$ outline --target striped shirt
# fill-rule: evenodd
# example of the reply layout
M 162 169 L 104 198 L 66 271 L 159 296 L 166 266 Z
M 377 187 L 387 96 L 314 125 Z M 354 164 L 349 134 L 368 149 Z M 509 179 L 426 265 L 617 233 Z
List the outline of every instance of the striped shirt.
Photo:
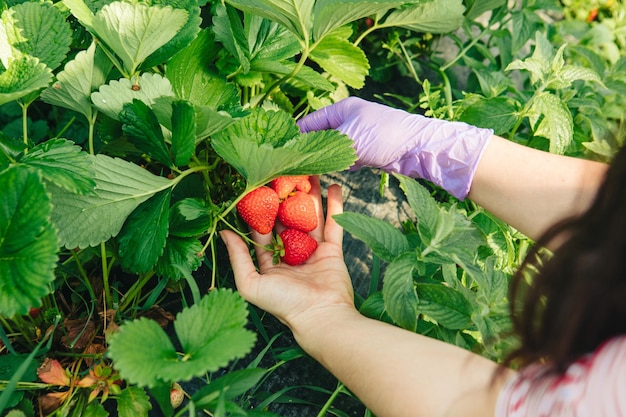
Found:
M 554 375 L 546 365 L 531 365 L 505 383 L 497 401 L 495 417 L 626 417 L 626 334 L 612 339 L 603 344 L 594 352 L 583 357 L 568 367 L 564 375 Z

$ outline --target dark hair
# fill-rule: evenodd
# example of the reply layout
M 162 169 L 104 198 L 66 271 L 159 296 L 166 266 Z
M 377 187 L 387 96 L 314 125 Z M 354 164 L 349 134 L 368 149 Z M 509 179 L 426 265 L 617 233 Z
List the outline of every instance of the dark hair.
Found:
M 514 332 L 520 337 L 520 346 L 507 357 L 505 364 L 527 365 L 533 362 L 546 360 L 553 365 L 555 371 L 562 372 L 581 355 L 593 351 L 611 337 L 626 333 L 626 145 L 615 156 L 595 199 L 590 208 L 581 216 L 565 220 L 549 229 L 535 244 L 512 281 L 510 297 Z M 556 238 L 565 238 L 564 242 L 551 255 L 541 248 Z

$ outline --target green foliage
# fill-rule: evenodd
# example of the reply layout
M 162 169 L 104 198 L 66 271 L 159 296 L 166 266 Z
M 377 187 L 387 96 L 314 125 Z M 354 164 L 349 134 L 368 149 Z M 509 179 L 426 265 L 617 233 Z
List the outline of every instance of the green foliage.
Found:
M 177 317 L 175 323 L 175 331 L 182 348 L 182 352 L 178 352 L 164 331 L 153 320 L 141 319 L 125 324 L 109 341 L 109 355 L 114 361 L 121 374 L 130 382 L 140 386 L 153 387 L 160 382 L 186 381 L 195 376 L 201 376 L 207 372 L 213 372 L 226 365 L 233 359 L 243 357 L 251 348 L 255 339 L 255 334 L 243 328 L 248 314 L 245 302 L 239 295 L 228 290 L 214 290 L 198 303 L 182 312 Z
M 0 339 L 9 353 L 31 351 L 12 378 L 2 377 L 0 412 L 13 406 L 12 415 L 33 415 L 37 395 L 64 388 L 33 385 L 34 376 L 23 372 L 45 340 L 57 341 L 48 353 L 68 359 L 73 373 L 88 375 L 101 363 L 109 372 L 99 384 L 111 388 L 110 393 L 78 386 L 55 414 L 109 416 L 105 402 L 114 402 L 118 416 L 147 416 L 151 406 L 146 388 L 166 416 L 175 414 L 168 395 L 172 382 L 200 379 L 205 383 L 177 413 L 200 408 L 213 415 L 274 415 L 266 409 L 274 401 L 295 401 L 286 394 L 292 387 L 270 394 L 258 388 L 279 365 L 303 354 L 292 349 L 277 355 L 270 371 L 258 368 L 261 356 L 244 365 L 255 338 L 247 327 L 248 310 L 237 294 L 222 288 L 232 286 L 217 237 L 223 227 L 242 233 L 233 207 L 249 191 L 281 175 L 322 174 L 347 169 L 356 159 L 351 140 L 334 130 L 301 134 L 294 119 L 368 87 L 369 82 L 386 81 L 380 100 L 434 117 L 466 121 L 523 144 L 563 154 L 608 161 L 623 142 L 623 109 L 626 104 L 626 42 L 621 3 L 536 1 L 525 0 L 509 7 L 504 0 L 303 0 L 151 1 L 65 0 L 59 2 L 15 1 L 2 5 L 0 30 Z M 370 247 L 377 260 L 387 263 L 380 288 L 374 284 L 359 305 L 363 313 L 500 360 L 515 340 L 502 336 L 510 327 L 507 306 L 508 280 L 531 242 L 483 210 L 401 176 L 396 178 L 415 217 L 400 227 L 355 212 L 336 216 L 339 224 Z M 151 318 L 166 305 L 175 305 L 174 340 Z M 267 344 L 262 354 L 275 351 L 258 315 L 250 316 Z

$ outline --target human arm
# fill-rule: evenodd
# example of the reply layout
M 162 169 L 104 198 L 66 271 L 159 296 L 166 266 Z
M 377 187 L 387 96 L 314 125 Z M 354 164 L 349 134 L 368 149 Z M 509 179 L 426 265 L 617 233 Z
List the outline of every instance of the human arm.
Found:
M 342 211 L 341 192 L 339 186 L 330 186 L 328 192 L 326 222 L 321 214 L 318 228 L 311 233 L 320 244 L 308 262 L 295 267 L 272 264 L 271 253 L 257 250 L 258 272 L 249 254 L 249 247 L 232 231 L 223 231 L 222 236 L 227 246 L 238 290 L 247 300 L 274 315 L 290 328 L 301 347 L 330 371 L 351 390 L 379 417 L 410 416 L 492 416 L 496 399 L 503 380 L 511 374 L 507 370 L 491 384 L 496 364 L 466 350 L 362 316 L 354 307 L 353 289 L 342 254 L 342 228 L 331 218 Z M 322 213 L 318 182 L 314 180 L 312 194 L 316 196 L 317 212 Z M 269 242 L 270 236 L 253 233 L 253 238 L 261 247 Z
M 491 130 L 477 128 L 463 123 L 432 119 L 352 97 L 313 113 L 298 121 L 302 131 L 337 129 L 353 139 L 358 157 L 356 167 L 369 166 L 418 178 L 425 178 L 462 199 L 468 196 L 486 209 L 535 240 L 549 227 L 558 221 L 583 212 L 588 207 L 604 177 L 608 165 L 595 162 L 555 155 L 522 146 L 494 135 Z
M 605 176 L 608 165 L 588 160 L 558 155 L 523 146 L 502 138 L 494 136 L 486 148 L 475 172 L 469 194 L 469 198 L 509 224 L 534 239 L 540 236 L 550 227 L 561 220 L 581 214 L 590 206 Z

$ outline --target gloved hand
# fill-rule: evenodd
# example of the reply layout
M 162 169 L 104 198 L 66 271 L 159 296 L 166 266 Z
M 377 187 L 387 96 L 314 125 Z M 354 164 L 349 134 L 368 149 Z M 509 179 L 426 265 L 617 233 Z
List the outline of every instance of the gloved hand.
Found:
M 493 133 L 491 129 L 478 128 L 461 122 L 453 122 L 425 117 L 354 97 L 350 97 L 306 116 L 297 122 L 301 131 L 305 132 L 329 129 L 336 129 L 350 137 L 353 141 L 358 158 L 354 168 L 366 166 L 379 168 L 387 172 L 393 172 L 415 178 L 424 178 L 443 188 L 459 199 L 464 199 L 468 194 L 475 171 L 483 152 Z

